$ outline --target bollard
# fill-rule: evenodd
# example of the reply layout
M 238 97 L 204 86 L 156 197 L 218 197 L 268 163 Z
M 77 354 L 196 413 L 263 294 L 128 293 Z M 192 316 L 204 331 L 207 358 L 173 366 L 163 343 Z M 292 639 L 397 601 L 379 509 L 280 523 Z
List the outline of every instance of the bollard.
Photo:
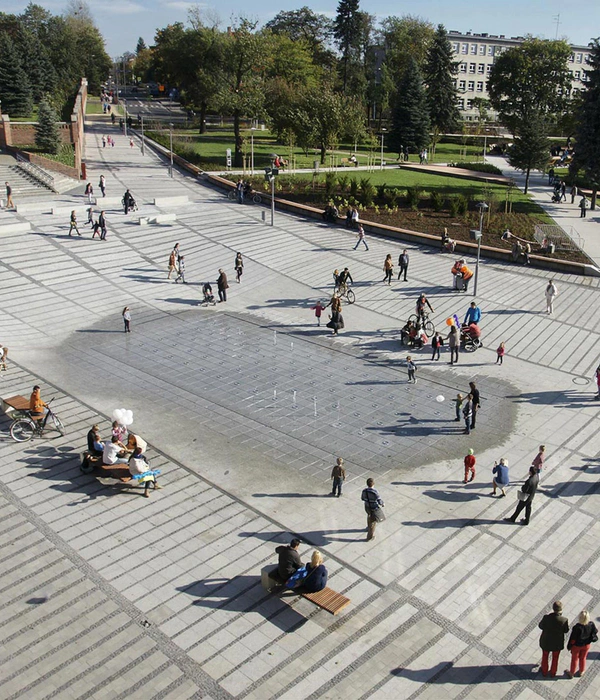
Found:
M 262 222 L 266 224 L 266 215 L 265 211 L 262 211 L 261 214 L 262 218 Z

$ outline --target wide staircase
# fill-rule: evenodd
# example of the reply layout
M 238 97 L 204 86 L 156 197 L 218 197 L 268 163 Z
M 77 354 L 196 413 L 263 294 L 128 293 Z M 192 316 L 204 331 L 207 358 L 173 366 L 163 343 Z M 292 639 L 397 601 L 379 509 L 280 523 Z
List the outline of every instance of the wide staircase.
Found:
M 59 193 L 66 192 L 81 185 L 78 181 L 60 174 L 48 171 L 36 165 L 28 163 L 18 163 L 16 159 L 7 155 L 0 155 L 0 196 L 4 196 L 4 183 L 8 181 L 12 188 L 13 197 L 19 199 L 44 196 L 44 194 Z

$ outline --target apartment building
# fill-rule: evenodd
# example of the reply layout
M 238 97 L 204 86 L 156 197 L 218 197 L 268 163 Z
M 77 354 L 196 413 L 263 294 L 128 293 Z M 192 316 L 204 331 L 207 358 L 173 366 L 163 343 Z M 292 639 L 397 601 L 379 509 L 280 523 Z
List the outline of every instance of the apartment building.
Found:
M 517 46 L 524 42 L 524 37 L 509 37 L 484 33 L 478 34 L 470 32 L 462 33 L 455 31 L 449 31 L 448 36 L 459 65 L 456 83 L 459 93 L 458 105 L 466 121 L 477 120 L 479 112 L 473 105 L 473 99 L 478 98 L 488 99 L 487 81 L 496 58 L 509 48 Z M 584 72 L 590 52 L 590 47 L 573 45 L 569 65 L 572 75 L 571 95 L 575 95 L 583 88 Z M 489 109 L 489 118 L 495 118 L 495 113 Z

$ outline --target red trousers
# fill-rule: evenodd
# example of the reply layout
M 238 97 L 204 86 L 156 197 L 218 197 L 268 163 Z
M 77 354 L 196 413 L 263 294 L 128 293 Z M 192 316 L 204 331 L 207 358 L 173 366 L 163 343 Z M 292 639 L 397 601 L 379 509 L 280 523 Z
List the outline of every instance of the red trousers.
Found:
M 586 664 L 586 659 L 590 648 L 590 644 L 583 646 L 573 646 L 571 649 L 571 662 L 570 671 L 571 675 L 574 675 L 577 669 L 577 665 L 579 665 L 579 672 L 581 675 L 585 672 Z
M 543 676 L 548 676 L 548 660 L 549 654 L 552 654 L 552 661 L 550 671 L 550 676 L 552 677 L 556 676 L 559 658 L 561 651 L 543 651 L 541 667 Z

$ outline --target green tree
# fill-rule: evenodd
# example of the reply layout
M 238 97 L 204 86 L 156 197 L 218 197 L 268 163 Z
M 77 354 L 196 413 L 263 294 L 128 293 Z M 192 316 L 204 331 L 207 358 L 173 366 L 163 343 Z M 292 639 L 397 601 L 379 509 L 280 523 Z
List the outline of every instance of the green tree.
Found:
M 515 135 L 521 126 L 534 115 L 541 115 L 546 120 L 559 116 L 567 106 L 572 77 L 568 68 L 568 60 L 572 50 L 566 41 L 548 41 L 529 37 L 521 45 L 509 49 L 500 55 L 492 68 L 488 82 L 489 99 L 492 106 L 498 113 L 500 121 Z
M 58 153 L 60 142 L 60 134 L 58 126 L 58 116 L 47 100 L 43 99 L 39 104 L 38 111 L 38 122 L 35 129 L 36 133 L 35 142 L 37 147 L 44 152 L 54 154 Z
M 390 145 L 399 151 L 400 147 L 407 147 L 413 151 L 419 151 L 427 146 L 430 140 L 430 122 L 428 112 L 427 98 L 420 69 L 415 58 L 410 58 L 403 78 L 398 87 L 396 102 L 393 114 L 393 121 L 390 141 Z
M 135 52 L 137 56 L 141 53 L 139 52 L 145 51 L 147 48 L 146 44 L 143 38 L 139 36 L 139 38 L 136 45 L 136 50 Z
M 353 58 L 353 54 L 357 51 L 360 44 L 361 32 L 362 14 L 359 10 L 359 0 L 340 0 L 338 4 L 336 18 L 334 24 L 334 35 L 338 47 L 341 53 L 342 90 L 345 94 L 348 84 L 349 70 L 350 64 Z
M 540 169 L 545 167 L 548 161 L 550 144 L 547 134 L 547 123 L 544 117 L 538 114 L 534 114 L 519 126 L 514 143 L 509 152 L 509 161 L 511 165 L 523 171 L 526 175 L 524 193 L 528 192 L 530 173 L 532 169 Z
M 288 11 L 280 11 L 273 19 L 266 23 L 265 28 L 277 35 L 285 35 L 295 42 L 305 42 L 312 54 L 314 60 L 319 61 L 320 65 L 333 65 L 335 60 L 329 46 L 333 36 L 333 23 L 326 15 L 317 14 L 305 6 L 298 10 Z
M 575 167 L 583 169 L 588 180 L 593 189 L 592 208 L 595 208 L 597 192 L 600 187 L 600 38 L 595 38 L 592 43 L 592 48 L 588 59 L 589 70 L 586 69 L 586 82 L 579 107 L 576 112 L 577 124 L 576 134 Z
M 455 77 L 458 71 L 458 63 L 454 61 L 454 54 L 445 29 L 443 25 L 439 25 L 429 48 L 424 72 L 424 76 L 427 87 L 426 91 L 429 114 L 431 126 L 433 150 L 439 139 L 441 134 L 456 130 L 460 121 L 460 115 L 457 105 L 458 96 L 455 81 Z
M 5 32 L 0 32 L 0 99 L 2 103 L 2 111 L 13 117 L 30 117 L 33 109 L 32 90 L 26 73 L 21 64 L 20 57 L 10 36 Z

